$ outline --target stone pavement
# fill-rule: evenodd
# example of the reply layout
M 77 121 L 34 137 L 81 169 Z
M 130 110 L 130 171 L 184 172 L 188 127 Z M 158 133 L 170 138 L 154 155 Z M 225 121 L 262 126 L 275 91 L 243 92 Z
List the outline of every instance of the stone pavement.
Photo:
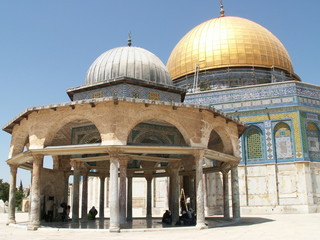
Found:
M 55 240 L 59 239 L 68 240 L 96 239 L 94 240 L 107 239 L 113 240 L 124 239 L 128 240 L 135 239 L 169 240 L 178 239 L 184 240 L 193 239 L 201 240 L 202 239 L 241 240 L 265 240 L 269 239 L 286 240 L 320 240 L 320 213 L 314 214 L 266 215 L 242 216 L 242 220 L 238 223 L 233 225 L 219 226 L 203 230 L 198 230 L 194 228 L 185 227 L 181 228 L 151 229 L 134 229 L 119 233 L 109 233 L 107 229 L 62 229 L 46 227 L 41 228 L 37 231 L 27 231 L 25 227 L 27 219 L 27 214 L 23 213 L 17 213 L 16 217 L 19 224 L 14 226 L 6 226 L 7 214 L 0 214 L 0 240 Z

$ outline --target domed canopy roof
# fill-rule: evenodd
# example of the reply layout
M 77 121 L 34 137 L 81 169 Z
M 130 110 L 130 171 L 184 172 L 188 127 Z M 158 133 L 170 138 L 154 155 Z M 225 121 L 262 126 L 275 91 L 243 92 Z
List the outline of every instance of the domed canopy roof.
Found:
M 288 53 L 282 43 L 267 29 L 256 23 L 246 19 L 238 17 L 226 17 L 220 17 L 209 20 L 195 27 L 184 36 L 175 47 L 170 56 L 167 65 L 169 71 L 173 80 L 194 72 L 197 65 L 201 71 L 204 70 L 228 67 L 238 67 L 249 66 L 269 68 L 279 68 L 293 74 L 293 67 Z
M 150 52 L 142 48 L 136 47 L 128 47 L 120 47 L 109 50 L 100 55 L 93 63 L 90 67 L 87 73 L 85 81 L 85 85 L 93 85 L 102 82 L 108 82 L 113 81 L 117 78 L 125 77 L 130 78 L 167 85 L 172 85 L 172 81 L 169 73 L 165 66 L 162 62 L 157 56 Z

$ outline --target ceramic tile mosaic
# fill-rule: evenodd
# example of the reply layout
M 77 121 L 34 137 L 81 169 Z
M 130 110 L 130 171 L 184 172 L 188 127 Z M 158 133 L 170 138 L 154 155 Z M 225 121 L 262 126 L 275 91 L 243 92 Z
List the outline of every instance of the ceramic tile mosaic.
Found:
M 313 122 L 309 122 L 307 125 L 307 143 L 309 152 L 308 153 L 310 159 L 313 160 L 320 160 L 320 148 L 319 144 L 320 138 L 320 133 L 319 129 L 316 124 L 316 123 Z
M 277 124 L 275 128 L 275 141 L 277 158 L 278 160 L 285 159 L 289 159 L 293 157 L 291 135 L 291 131 L 288 125 L 287 124 L 280 122 L 282 123 Z
M 247 134 L 246 139 L 247 137 L 247 152 L 248 160 L 255 159 L 260 159 L 262 158 L 262 154 L 261 137 L 261 133 L 256 129 L 250 129 Z
M 265 85 L 255 85 L 255 87 L 249 86 L 247 87 L 231 88 L 220 90 L 207 91 L 189 94 L 188 93 L 184 102 L 203 105 L 212 105 L 218 109 L 229 111 L 241 108 L 253 109 L 258 106 L 262 107 L 272 105 L 297 105 L 300 103 L 310 106 L 320 106 L 320 88 L 317 87 L 311 88 L 310 85 L 298 82 L 292 82 L 288 83 L 282 83 Z
M 271 160 L 272 158 L 273 160 L 274 155 L 273 150 L 273 146 L 272 141 L 273 143 L 273 138 L 272 134 L 271 127 L 267 127 L 267 123 L 266 125 L 265 132 L 266 143 L 267 151 L 267 159 Z M 269 123 L 270 125 L 270 120 Z
M 127 84 L 123 83 L 125 84 L 120 84 L 101 88 L 93 90 L 89 90 L 84 92 L 74 94 L 74 100 L 89 99 L 93 98 L 94 96 L 103 97 L 109 97 L 113 96 L 134 98 L 149 99 L 150 95 L 154 96 L 155 95 L 159 96 L 159 101 L 168 101 L 181 102 L 181 98 L 180 94 L 178 94 L 166 91 L 159 90 L 157 89 L 144 87 L 131 84 Z

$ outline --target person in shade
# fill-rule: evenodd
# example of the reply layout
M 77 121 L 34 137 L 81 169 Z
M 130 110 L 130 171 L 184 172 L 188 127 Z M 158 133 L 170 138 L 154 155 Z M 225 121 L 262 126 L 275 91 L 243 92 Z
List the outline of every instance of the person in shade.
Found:
M 95 219 L 97 214 L 98 214 L 98 212 L 94 206 L 89 210 L 88 219 L 90 220 L 94 220 Z

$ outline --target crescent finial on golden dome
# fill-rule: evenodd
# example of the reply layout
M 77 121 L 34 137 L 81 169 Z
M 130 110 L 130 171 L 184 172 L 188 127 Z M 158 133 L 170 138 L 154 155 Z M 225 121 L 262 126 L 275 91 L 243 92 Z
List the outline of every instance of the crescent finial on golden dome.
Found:
M 132 39 L 131 32 L 129 32 L 128 35 L 128 46 L 131 47 L 132 43 Z
M 220 16 L 223 17 L 225 16 L 225 12 L 223 4 L 223 2 L 224 1 L 220 0 Z

